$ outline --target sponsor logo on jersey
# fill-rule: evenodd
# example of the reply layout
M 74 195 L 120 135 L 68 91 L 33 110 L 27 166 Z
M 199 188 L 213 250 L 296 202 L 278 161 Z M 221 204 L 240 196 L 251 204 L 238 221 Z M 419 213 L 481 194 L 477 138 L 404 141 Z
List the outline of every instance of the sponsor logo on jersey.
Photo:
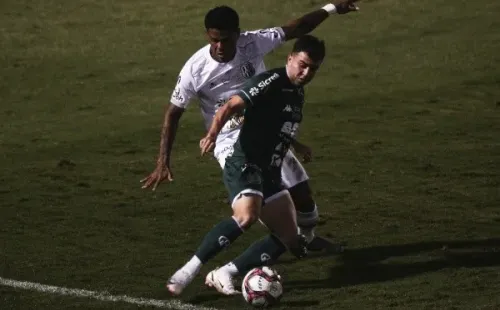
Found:
M 263 80 L 258 83 L 257 87 L 254 87 L 250 88 L 249 92 L 251 97 L 257 96 L 260 92 L 261 90 L 267 86 L 273 81 L 279 78 L 279 74 L 277 73 L 275 73 L 264 80 Z
M 273 75 L 264 80 L 260 82 L 259 81 L 258 87 L 261 89 L 267 86 L 273 81 L 279 78 L 279 74 L 275 72 Z
M 180 93 L 180 89 L 178 88 L 176 88 L 173 93 L 172 97 L 177 100 L 180 101 L 184 101 L 184 99 L 182 95 Z
M 247 79 L 255 75 L 256 70 L 251 62 L 246 62 L 240 67 L 241 75 L 246 79 Z
M 294 137 L 297 132 L 299 125 L 299 123 L 285 122 L 282 127 L 281 132 L 282 133 L 288 136 Z
M 302 119 L 301 108 L 297 106 L 292 106 L 288 104 L 287 104 L 282 111 L 282 112 L 291 113 L 291 120 L 295 122 L 300 122 Z
M 249 93 L 250 91 L 250 96 L 254 97 L 258 95 L 260 91 L 257 87 L 252 87 L 251 89 L 250 87 Z

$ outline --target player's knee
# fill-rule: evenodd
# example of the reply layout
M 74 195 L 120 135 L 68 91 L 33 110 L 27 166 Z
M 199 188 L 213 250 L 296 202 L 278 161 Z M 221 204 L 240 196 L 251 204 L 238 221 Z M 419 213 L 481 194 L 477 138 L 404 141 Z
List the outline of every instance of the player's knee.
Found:
M 261 205 L 262 201 L 260 197 L 250 196 L 246 196 L 239 199 L 233 206 L 233 217 L 243 229 L 247 229 L 253 225 L 259 219 L 260 215 Z
M 315 207 L 315 202 L 312 197 L 312 191 L 308 181 L 303 181 L 288 189 L 295 206 L 296 210 L 300 212 L 310 212 L 314 211 Z
M 245 230 L 251 227 L 258 220 L 259 216 L 257 212 L 256 212 L 250 211 L 252 212 L 241 212 L 233 215 L 233 216 L 238 223 L 241 228 Z

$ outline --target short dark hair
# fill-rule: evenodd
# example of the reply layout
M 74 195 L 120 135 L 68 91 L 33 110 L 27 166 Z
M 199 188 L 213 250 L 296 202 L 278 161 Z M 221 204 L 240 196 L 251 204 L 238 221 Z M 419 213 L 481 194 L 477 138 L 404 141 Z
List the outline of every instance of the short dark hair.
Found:
M 325 56 L 325 45 L 323 40 L 321 40 L 314 36 L 310 35 L 305 35 L 298 38 L 295 42 L 292 50 L 292 54 L 303 52 L 307 53 L 310 58 L 314 61 L 322 61 Z
M 224 6 L 218 6 L 214 8 L 207 12 L 205 16 L 205 27 L 207 30 L 212 28 L 220 30 L 233 31 L 239 31 L 239 18 L 238 14 L 235 10 L 228 6 L 222 5 Z

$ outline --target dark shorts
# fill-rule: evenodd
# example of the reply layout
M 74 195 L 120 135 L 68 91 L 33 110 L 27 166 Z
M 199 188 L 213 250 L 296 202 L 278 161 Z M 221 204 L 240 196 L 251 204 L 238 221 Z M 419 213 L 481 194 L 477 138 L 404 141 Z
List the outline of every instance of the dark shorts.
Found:
M 235 199 L 245 194 L 253 194 L 261 196 L 264 200 L 278 193 L 282 192 L 285 188 L 281 182 L 281 170 L 273 171 L 263 170 L 256 165 L 247 163 L 246 159 L 244 157 L 234 156 L 229 156 L 226 160 L 223 173 L 223 177 L 224 183 L 228 192 L 231 205 L 234 203 Z

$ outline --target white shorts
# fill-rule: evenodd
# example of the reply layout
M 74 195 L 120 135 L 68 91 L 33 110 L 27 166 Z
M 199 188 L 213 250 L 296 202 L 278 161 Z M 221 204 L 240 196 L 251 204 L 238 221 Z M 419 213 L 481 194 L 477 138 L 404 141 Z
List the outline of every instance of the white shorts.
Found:
M 309 178 L 305 170 L 300 162 L 293 153 L 290 149 L 285 156 L 284 160 L 283 160 L 281 173 L 283 185 L 288 189 L 300 183 L 308 180 Z
M 296 185 L 309 179 L 308 175 L 300 162 L 296 157 L 290 149 L 285 156 L 284 160 L 283 160 L 281 173 L 283 185 L 288 189 Z M 222 169 L 224 169 L 225 159 L 233 153 L 233 148 L 234 140 L 230 139 L 227 139 L 217 144 L 214 150 L 214 156 L 219 163 Z

